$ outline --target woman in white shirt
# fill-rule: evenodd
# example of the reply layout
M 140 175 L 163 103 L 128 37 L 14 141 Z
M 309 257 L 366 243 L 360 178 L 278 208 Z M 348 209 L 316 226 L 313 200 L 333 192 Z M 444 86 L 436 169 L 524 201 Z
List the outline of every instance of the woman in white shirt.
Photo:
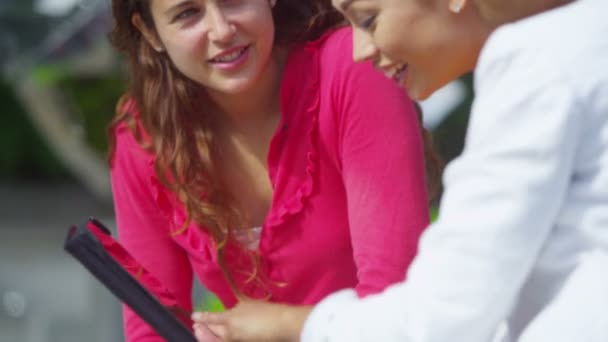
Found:
M 226 340 L 250 341 L 265 340 L 341 341 L 484 342 L 492 340 L 502 322 L 506 328 L 505 338 L 521 341 L 608 341 L 608 39 L 607 0 L 353 0 L 332 0 L 354 26 L 354 59 L 371 62 L 406 88 L 412 98 L 423 99 L 448 82 L 475 68 L 475 98 L 463 154 L 448 167 L 444 176 L 445 189 L 438 220 L 422 238 L 419 253 L 405 280 L 382 293 L 359 300 L 350 289 L 334 294 L 312 309 L 253 302 L 242 303 L 231 311 L 219 314 L 195 314 L 196 327 L 205 324 Z

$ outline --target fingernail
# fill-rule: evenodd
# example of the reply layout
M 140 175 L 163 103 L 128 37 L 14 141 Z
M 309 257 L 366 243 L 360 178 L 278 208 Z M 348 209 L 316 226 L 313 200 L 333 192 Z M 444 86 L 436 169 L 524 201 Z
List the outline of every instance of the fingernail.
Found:
M 201 320 L 203 318 L 203 314 L 199 312 L 195 312 L 191 315 L 191 319 L 196 320 Z

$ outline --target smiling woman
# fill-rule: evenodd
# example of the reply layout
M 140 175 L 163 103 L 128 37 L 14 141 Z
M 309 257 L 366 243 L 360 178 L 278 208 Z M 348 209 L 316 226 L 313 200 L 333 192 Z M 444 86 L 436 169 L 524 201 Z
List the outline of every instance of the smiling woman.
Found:
M 334 5 L 342 11 L 347 19 L 352 23 L 355 37 L 354 50 L 354 57 L 357 62 L 371 60 L 384 72 L 397 78 L 399 83 L 407 89 L 411 97 L 417 100 L 426 99 L 436 90 L 469 71 L 473 68 L 481 47 L 480 43 L 488 29 L 478 21 L 474 20 L 475 11 L 465 11 L 458 16 L 453 15 L 446 6 L 442 6 L 430 1 L 413 1 L 387 0 L 373 1 L 351 0 L 333 0 Z
M 270 8 L 275 2 L 231 0 L 218 2 L 208 1 L 204 2 L 190 1 L 153 1 L 149 15 L 154 24 L 150 26 L 149 19 L 145 22 L 140 14 L 134 14 L 133 23 L 143 34 L 149 44 L 158 52 L 167 53 L 175 68 L 185 76 L 206 88 L 208 94 L 212 95 L 214 101 L 227 105 L 234 100 L 229 98 L 233 94 L 246 92 L 248 90 L 273 94 L 268 87 L 276 87 L 280 64 L 268 65 L 273 46 L 274 30 Z M 201 44 L 203 37 L 214 44 Z M 262 84 L 266 85 L 253 90 L 255 84 Z
M 422 131 L 415 105 L 393 80 L 376 73 L 371 65 L 352 63 L 352 30 L 338 27 L 343 20 L 328 1 L 270 0 L 114 0 L 113 7 L 115 26 L 111 36 L 114 46 L 128 56 L 131 78 L 130 91 L 122 98 L 109 134 L 112 142 L 111 175 L 120 241 L 133 256 L 173 292 L 183 310 L 192 311 L 190 292 L 193 274 L 229 308 L 243 300 L 255 298 L 297 304 L 314 304 L 329 293 L 344 288 L 353 288 L 361 295 L 377 292 L 403 278 L 416 249 L 418 238 L 429 219 Z M 124 311 L 127 340 L 134 341 L 158 337 L 128 309 Z

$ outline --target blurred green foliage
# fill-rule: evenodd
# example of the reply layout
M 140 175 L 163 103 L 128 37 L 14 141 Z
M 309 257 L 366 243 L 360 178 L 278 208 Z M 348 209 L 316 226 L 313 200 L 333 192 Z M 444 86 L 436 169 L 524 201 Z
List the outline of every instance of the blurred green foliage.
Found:
M 95 149 L 100 154 L 105 156 L 108 147 L 107 128 L 114 115 L 116 103 L 125 90 L 125 80 L 117 74 L 106 75 L 102 78 L 84 77 L 63 77 L 58 80 L 57 85 L 77 106 L 77 122 L 83 126 L 85 134 L 85 139 L 87 144 Z
M 2 103 L 2 123 L 0 127 L 0 179 L 4 180 L 9 179 L 15 180 L 36 179 L 65 179 L 69 177 L 68 173 L 41 137 L 27 117 L 24 109 L 18 101 L 13 91 L 5 81 L 0 78 L 0 103 Z
M 464 138 L 469 119 L 469 115 L 473 98 L 473 79 L 472 74 L 467 74 L 460 79 L 465 83 L 469 95 L 462 104 L 459 105 L 432 133 L 436 148 L 444 163 L 446 163 L 453 159 L 461 153 L 464 145 Z
M 436 221 L 438 217 L 439 213 L 438 207 L 436 206 L 432 206 L 430 209 L 430 217 L 431 223 Z
M 4 80 L 0 79 L 0 100 L 2 104 L 3 120 L 0 126 L 0 178 L 14 180 L 64 180 L 72 178 L 33 125 L 10 85 Z M 75 123 L 83 127 L 85 142 L 104 157 L 107 151 L 107 142 L 106 129 L 114 114 L 115 106 L 118 99 L 125 90 L 124 80 L 119 74 L 105 75 L 101 77 L 82 77 L 70 75 L 60 68 L 51 66 L 37 67 L 34 73 L 34 79 L 44 85 L 52 85 L 58 87 L 70 102 L 74 104 L 76 109 L 71 116 Z
M 197 305 L 195 307 L 195 311 L 202 312 L 220 312 L 225 310 L 225 308 L 221 301 L 213 294 L 209 292 L 207 292 L 204 299 Z
M 32 74 L 35 81 L 42 85 L 54 85 L 61 80 L 66 77 L 68 72 L 65 66 L 51 64 L 49 65 L 44 64 L 36 66 L 32 71 Z

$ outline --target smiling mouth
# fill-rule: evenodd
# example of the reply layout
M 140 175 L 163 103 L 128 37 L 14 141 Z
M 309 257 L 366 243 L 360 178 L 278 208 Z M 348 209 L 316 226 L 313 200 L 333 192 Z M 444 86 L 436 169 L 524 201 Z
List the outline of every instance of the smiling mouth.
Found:
M 392 77 L 393 80 L 400 84 L 406 76 L 409 64 L 406 63 L 397 68 L 393 76 Z
M 406 76 L 409 64 L 405 63 L 406 64 L 400 64 L 393 66 L 394 67 L 384 69 L 384 73 L 386 77 L 400 84 Z
M 237 60 L 245 54 L 250 47 L 250 45 L 248 45 L 235 50 L 234 50 L 230 52 L 224 53 L 209 60 L 210 63 L 231 63 Z

